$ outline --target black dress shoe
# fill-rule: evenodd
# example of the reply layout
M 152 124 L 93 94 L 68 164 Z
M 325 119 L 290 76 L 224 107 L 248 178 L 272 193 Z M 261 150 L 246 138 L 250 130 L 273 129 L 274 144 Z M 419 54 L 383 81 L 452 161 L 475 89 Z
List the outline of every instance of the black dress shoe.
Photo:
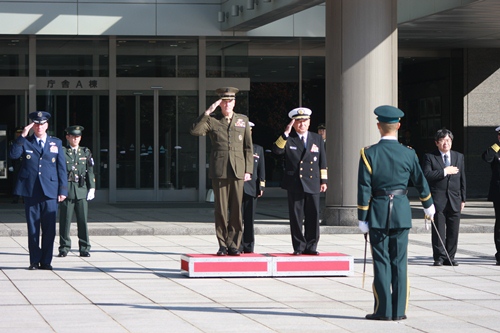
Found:
M 302 251 L 295 251 L 294 250 L 293 255 L 296 255 L 297 256 L 302 254 Z
M 436 262 L 435 260 L 433 266 L 442 266 L 443 265 L 443 261 L 437 260 Z
M 224 247 L 220 247 L 218 251 L 217 252 L 217 256 L 223 256 L 227 255 L 227 249 Z
M 407 316 L 405 315 L 401 316 L 395 317 L 394 316 L 392 320 L 395 321 L 406 320 L 407 318 Z
M 367 319 L 372 320 L 379 320 L 388 321 L 393 319 L 388 317 L 379 316 L 375 314 L 368 314 L 364 317 Z
M 306 255 L 319 255 L 320 253 L 318 251 L 312 250 L 307 250 L 303 252 Z
M 86 252 L 80 252 L 80 257 L 89 257 L 91 256 L 89 252 L 85 251 Z
M 67 255 L 67 253 L 66 252 L 62 252 L 62 251 L 56 256 L 59 257 L 66 257 Z
M 40 269 L 45 270 L 51 270 L 53 269 L 51 265 L 49 264 L 41 264 L 40 267 Z
M 233 256 L 240 256 L 241 254 L 241 253 L 238 249 L 230 248 L 228 250 L 228 255 Z
M 452 260 L 450 264 L 450 261 L 447 260 L 443 262 L 443 265 L 448 266 L 458 266 L 459 264 L 456 260 Z
M 34 264 L 30 265 L 28 269 L 31 270 L 35 270 L 39 269 L 39 265 L 37 264 Z

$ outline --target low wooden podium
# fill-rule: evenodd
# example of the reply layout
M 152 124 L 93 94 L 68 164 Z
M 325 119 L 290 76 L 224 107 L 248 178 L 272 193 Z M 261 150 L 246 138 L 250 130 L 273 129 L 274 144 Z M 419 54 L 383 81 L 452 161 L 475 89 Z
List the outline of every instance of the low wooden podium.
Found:
M 181 255 L 181 273 L 190 277 L 263 277 L 306 276 L 349 276 L 353 275 L 353 257 L 342 253 L 322 253 L 319 255 L 302 255 L 298 256 L 284 253 L 279 253 L 261 254 L 254 253 L 250 254 L 242 254 L 239 256 L 218 256 L 214 254 L 185 254 Z

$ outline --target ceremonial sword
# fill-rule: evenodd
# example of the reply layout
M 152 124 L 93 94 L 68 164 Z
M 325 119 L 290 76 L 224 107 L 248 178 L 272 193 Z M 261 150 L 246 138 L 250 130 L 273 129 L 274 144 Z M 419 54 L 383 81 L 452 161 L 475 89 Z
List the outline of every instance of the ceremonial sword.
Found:
M 430 218 L 431 217 L 426 214 L 424 214 L 424 220 L 426 227 L 427 225 L 427 220 L 429 220 L 434 228 L 435 231 L 438 236 L 439 239 L 445 253 L 450 264 L 455 272 L 457 272 L 456 271 L 451 259 L 444 243 L 434 222 L 434 220 Z

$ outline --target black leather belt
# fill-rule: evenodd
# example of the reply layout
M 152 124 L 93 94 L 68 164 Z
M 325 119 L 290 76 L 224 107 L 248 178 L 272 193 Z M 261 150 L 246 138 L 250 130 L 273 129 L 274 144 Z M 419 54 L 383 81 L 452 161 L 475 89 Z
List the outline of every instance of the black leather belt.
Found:
M 389 201 L 388 214 L 386 224 L 386 231 L 389 235 L 391 217 L 392 213 L 393 203 L 393 199 L 395 195 L 406 195 L 408 191 L 407 189 L 398 189 L 394 190 L 378 190 L 373 192 L 373 197 L 380 196 L 389 196 Z
M 394 190 L 377 190 L 373 192 L 373 196 L 381 196 L 398 195 L 405 195 L 409 192 L 408 191 L 407 189 L 398 189 Z

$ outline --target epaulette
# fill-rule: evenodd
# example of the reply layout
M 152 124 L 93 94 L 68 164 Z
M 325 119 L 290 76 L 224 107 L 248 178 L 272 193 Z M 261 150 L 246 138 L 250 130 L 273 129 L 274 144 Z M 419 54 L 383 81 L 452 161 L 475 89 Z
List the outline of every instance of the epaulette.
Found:
M 409 149 L 414 150 L 411 146 L 404 145 L 402 144 L 404 146 Z

